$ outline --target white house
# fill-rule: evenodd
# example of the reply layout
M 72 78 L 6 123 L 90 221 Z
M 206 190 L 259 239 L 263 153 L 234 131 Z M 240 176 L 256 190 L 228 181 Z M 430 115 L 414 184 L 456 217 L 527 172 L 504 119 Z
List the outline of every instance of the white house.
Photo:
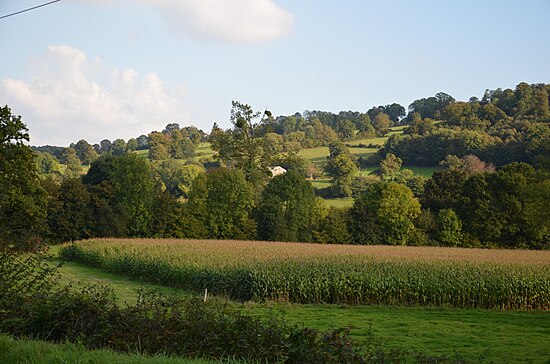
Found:
M 283 167 L 279 166 L 274 166 L 276 167 L 268 167 L 269 171 L 271 172 L 272 176 L 273 177 L 284 174 L 287 172 Z

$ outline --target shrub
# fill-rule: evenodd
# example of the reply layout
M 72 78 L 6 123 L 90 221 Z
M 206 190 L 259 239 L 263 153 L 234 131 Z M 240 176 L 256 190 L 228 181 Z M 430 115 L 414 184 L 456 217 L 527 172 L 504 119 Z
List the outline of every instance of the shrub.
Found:
M 107 348 L 124 352 L 138 352 L 146 354 L 161 354 L 218 359 L 229 357 L 237 359 L 266 362 L 311 363 L 364 363 L 363 358 L 354 348 L 345 329 L 323 333 L 314 329 L 288 325 L 282 318 L 275 316 L 264 320 L 244 314 L 218 301 L 203 302 L 196 299 L 182 299 L 165 296 L 155 292 L 140 292 L 138 304 L 119 306 L 110 288 L 98 286 L 86 286 L 76 289 L 69 286 L 55 288 L 51 283 L 55 281 L 49 264 L 42 255 L 12 256 L 8 253 L 1 253 L 0 260 L 1 276 L 9 278 L 2 281 L 0 300 L 0 332 L 58 342 L 68 341 L 81 343 L 90 348 Z

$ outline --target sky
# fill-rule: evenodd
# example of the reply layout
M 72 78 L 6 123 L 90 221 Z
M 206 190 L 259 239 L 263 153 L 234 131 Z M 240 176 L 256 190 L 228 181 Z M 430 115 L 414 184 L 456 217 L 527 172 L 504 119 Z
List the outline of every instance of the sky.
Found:
M 472 0 L 452 1 L 430 0 L 112 0 L 63 0 L 56 3 L 12 17 L 0 19 L 0 104 L 9 106 L 28 125 L 32 145 L 68 145 L 83 138 L 93 144 L 105 139 L 127 139 L 161 129 L 170 122 L 181 126 L 194 125 L 209 133 L 214 122 L 225 128 L 230 128 L 229 118 L 232 99 L 248 104 L 260 111 L 268 109 L 275 115 L 288 115 L 307 110 L 339 111 L 346 110 L 365 112 L 373 106 L 399 103 L 405 107 L 417 99 L 444 92 L 462 101 L 474 96 L 481 97 L 486 89 L 512 88 L 520 82 L 550 84 L 550 0 Z M 45 3 L 49 0 L 0 0 L 0 16 Z

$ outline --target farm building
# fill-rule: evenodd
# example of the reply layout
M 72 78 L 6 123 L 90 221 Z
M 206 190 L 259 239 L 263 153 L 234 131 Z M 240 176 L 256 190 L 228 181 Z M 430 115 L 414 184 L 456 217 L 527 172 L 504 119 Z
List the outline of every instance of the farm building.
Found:
M 279 166 L 274 166 L 276 167 L 268 167 L 268 168 L 272 175 L 272 177 L 278 176 L 286 173 L 287 171 L 283 167 Z

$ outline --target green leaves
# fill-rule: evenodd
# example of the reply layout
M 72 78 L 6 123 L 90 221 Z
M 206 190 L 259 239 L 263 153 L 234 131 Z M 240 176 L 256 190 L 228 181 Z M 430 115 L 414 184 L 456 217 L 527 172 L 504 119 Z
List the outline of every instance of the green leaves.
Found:
M 34 155 L 30 148 L 23 143 L 29 140 L 26 125 L 21 121 L 21 117 L 12 115 L 9 106 L 0 108 L 0 250 L 12 245 L 19 249 L 31 249 L 40 242 L 44 226 L 46 198 L 45 191 L 40 187 Z

